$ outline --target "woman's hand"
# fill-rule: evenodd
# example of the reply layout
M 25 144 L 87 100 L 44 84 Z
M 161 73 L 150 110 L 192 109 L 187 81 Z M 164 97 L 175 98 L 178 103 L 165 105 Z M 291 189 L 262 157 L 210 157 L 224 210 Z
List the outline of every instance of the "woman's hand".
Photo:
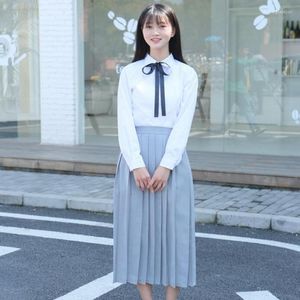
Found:
M 167 184 L 168 179 L 170 174 L 170 169 L 160 166 L 158 166 L 154 173 L 154 174 L 147 187 L 152 192 L 162 191 Z
M 146 167 L 140 167 L 142 168 L 137 168 L 133 170 L 133 173 L 136 185 L 139 188 L 143 191 L 146 189 L 150 181 L 151 180 L 150 175 Z

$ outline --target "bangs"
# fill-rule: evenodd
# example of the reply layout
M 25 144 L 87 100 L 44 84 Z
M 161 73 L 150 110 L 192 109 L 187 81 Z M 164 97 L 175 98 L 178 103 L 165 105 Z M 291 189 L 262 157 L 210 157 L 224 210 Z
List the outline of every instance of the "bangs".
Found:
M 170 23 L 170 21 L 166 13 L 162 11 L 156 10 L 152 9 L 154 10 L 149 10 L 145 15 L 142 21 L 142 26 L 143 28 L 145 24 L 146 25 L 154 23 L 160 24 L 161 23 Z
M 150 52 L 151 49 L 144 39 L 144 30 L 145 26 L 150 26 L 157 23 L 160 26 L 164 24 L 167 25 L 171 25 L 174 32 L 172 36 L 169 41 L 169 50 L 174 56 L 174 58 L 184 63 L 186 63 L 183 57 L 182 53 L 180 33 L 180 29 L 179 25 L 178 20 L 174 11 L 170 6 L 158 3 L 152 3 L 145 7 L 138 19 L 137 29 L 136 34 L 136 47 L 133 62 L 144 59 L 146 54 Z

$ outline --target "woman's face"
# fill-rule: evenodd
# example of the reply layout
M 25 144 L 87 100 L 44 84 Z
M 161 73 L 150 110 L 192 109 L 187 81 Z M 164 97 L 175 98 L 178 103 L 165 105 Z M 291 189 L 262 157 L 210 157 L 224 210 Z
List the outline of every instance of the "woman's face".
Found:
M 170 39 L 174 36 L 175 32 L 171 24 L 167 18 L 166 16 L 165 18 L 161 18 L 158 23 L 156 19 L 157 18 L 150 18 L 152 19 L 146 21 L 142 29 L 144 39 L 149 46 L 151 50 L 169 50 L 169 43 Z

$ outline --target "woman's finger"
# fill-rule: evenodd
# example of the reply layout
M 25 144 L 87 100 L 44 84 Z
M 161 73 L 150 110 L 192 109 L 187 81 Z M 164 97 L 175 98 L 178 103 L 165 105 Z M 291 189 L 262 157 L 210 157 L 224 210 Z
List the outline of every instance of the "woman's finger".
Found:
M 164 182 L 162 182 L 160 186 L 158 191 L 161 192 L 162 191 L 164 186 Z
M 167 183 L 165 181 L 162 186 L 161 191 L 164 190 L 165 186 L 166 188 Z
M 151 179 L 150 179 L 148 183 L 147 188 L 151 190 L 153 188 L 154 178 L 153 178 Z
M 150 181 L 150 177 L 146 177 L 143 182 L 146 189 L 147 188 L 148 188 L 149 183 Z
M 162 191 L 164 183 L 162 181 L 158 187 L 157 191 L 159 192 Z
M 152 185 L 152 186 L 154 190 L 155 191 L 156 191 L 159 184 L 160 184 L 159 180 L 155 179 Z
M 155 192 L 160 191 L 161 187 L 162 189 L 163 182 L 162 181 L 158 181 L 156 185 Z
M 139 180 L 135 178 L 135 183 L 138 188 L 139 188 Z
M 139 182 L 139 186 L 142 191 L 144 191 L 145 187 L 143 180 L 140 180 Z

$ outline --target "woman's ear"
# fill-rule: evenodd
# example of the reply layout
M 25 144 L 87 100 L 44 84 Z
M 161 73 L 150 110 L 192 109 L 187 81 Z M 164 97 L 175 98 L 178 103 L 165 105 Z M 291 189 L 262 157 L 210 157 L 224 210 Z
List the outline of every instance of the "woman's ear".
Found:
M 174 27 L 172 31 L 171 37 L 174 37 L 176 33 L 176 29 Z

